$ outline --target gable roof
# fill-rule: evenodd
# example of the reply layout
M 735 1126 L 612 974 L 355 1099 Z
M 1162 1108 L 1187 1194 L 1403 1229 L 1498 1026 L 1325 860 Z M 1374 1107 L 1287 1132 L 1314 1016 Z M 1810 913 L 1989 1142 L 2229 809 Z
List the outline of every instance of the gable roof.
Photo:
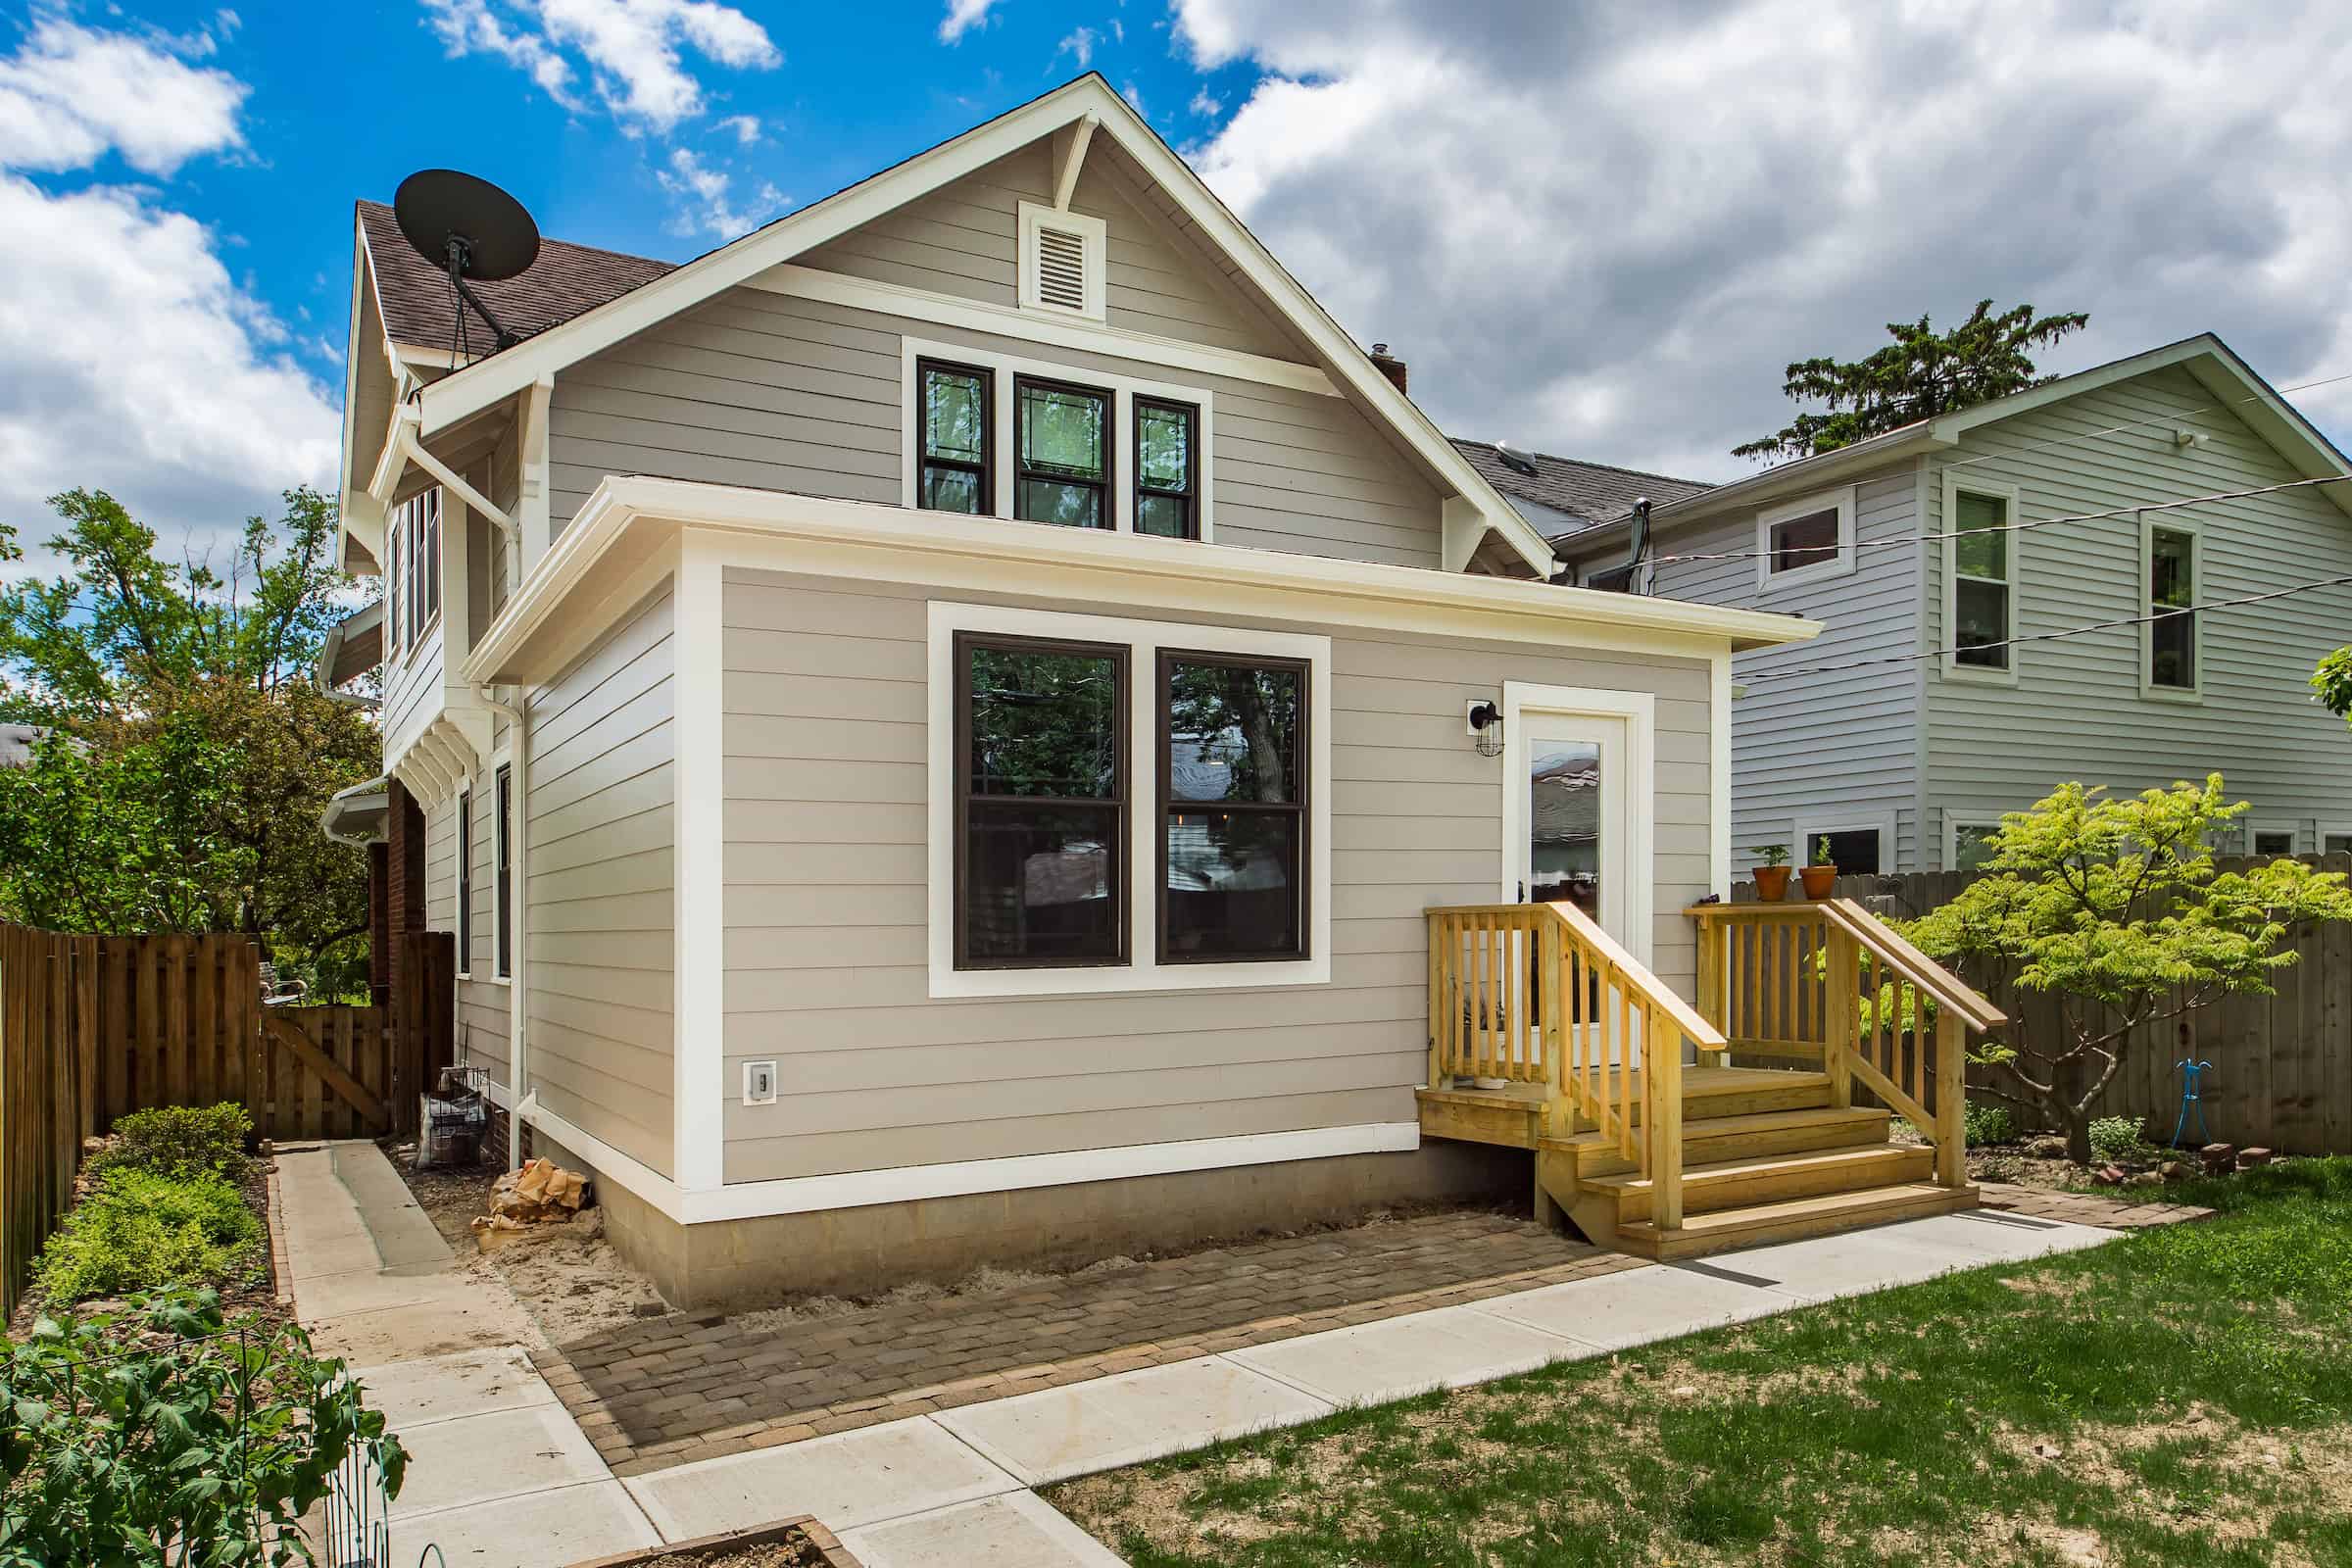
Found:
M 1387 422 L 1415 457 L 1468 505 L 1482 533 L 1493 531 L 1541 575 L 1547 575 L 1555 560 L 1547 542 L 1451 444 L 1100 74 L 1091 72 L 1021 106 L 558 323 L 505 351 L 473 361 L 421 389 L 419 434 L 429 435 L 516 393 L 541 377 L 612 345 L 1066 126 L 1110 137 L 1309 345 L 1341 388 Z M 1452 538 L 1456 508 L 1447 502 L 1447 533 Z
M 1456 437 L 1449 439 L 1494 488 L 1508 498 L 1531 502 L 1546 511 L 1565 514 L 1566 527 L 1545 519 L 1539 523 L 1553 540 L 1626 516 L 1637 500 L 1646 497 L 1657 507 L 1691 497 L 1713 488 L 1711 483 L 1512 448 L 1513 454 L 1531 461 L 1537 471 L 1531 476 L 1512 467 L 1494 443 Z
M 546 238 L 532 267 L 512 279 L 468 282 L 506 327 L 522 337 L 533 336 L 676 270 L 674 264 Z M 356 206 L 386 335 L 397 344 L 446 351 L 454 345 L 453 298 L 446 273 L 417 253 L 401 234 L 391 206 L 362 199 Z M 469 337 L 485 345 L 494 341 L 491 327 L 468 308 L 464 322 Z

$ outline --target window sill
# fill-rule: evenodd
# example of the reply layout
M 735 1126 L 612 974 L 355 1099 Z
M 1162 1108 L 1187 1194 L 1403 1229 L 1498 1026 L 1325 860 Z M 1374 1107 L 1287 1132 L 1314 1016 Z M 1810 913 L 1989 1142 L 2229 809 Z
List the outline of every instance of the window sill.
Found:
M 1944 679 L 1964 684 L 1990 686 L 2013 687 L 2019 683 L 2016 669 L 1992 669 L 1962 665 L 1947 662 L 1942 667 L 1942 675 Z
M 1327 984 L 1331 978 L 1329 957 L 1307 959 L 1168 964 L 1142 963 L 1103 967 L 957 969 L 933 965 L 928 992 L 932 999 L 988 998 L 1006 999 L 1135 994 L 1243 988 L 1276 989 Z
M 1854 561 L 1847 559 L 1776 573 L 1768 573 L 1759 578 L 1757 597 L 1775 597 L 1786 592 L 1793 592 L 1809 586 L 1827 583 L 1856 575 L 1857 566 Z
M 2173 705 L 2199 706 L 2203 701 L 2203 695 L 2200 688 L 2176 688 L 2142 684 L 2140 695 L 2144 700 Z

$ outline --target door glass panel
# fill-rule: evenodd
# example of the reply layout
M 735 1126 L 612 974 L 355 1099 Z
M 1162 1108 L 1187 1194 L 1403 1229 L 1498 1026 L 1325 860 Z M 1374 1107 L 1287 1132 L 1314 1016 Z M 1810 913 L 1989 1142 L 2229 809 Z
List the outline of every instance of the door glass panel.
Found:
M 1600 747 L 1592 742 L 1537 739 L 1529 745 L 1530 900 L 1541 902 L 1568 901 L 1596 921 L 1601 917 L 1600 902 L 1603 808 Z

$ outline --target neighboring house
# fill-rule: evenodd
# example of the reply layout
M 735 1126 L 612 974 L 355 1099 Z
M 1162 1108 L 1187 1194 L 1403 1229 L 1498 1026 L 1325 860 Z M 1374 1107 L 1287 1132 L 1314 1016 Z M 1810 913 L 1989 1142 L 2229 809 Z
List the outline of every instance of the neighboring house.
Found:
M 1461 926 L 1534 962 L 1534 932 L 1583 947 L 1577 992 L 1624 1004 L 1575 1036 L 1637 1062 L 1640 1039 L 1711 1038 L 1677 993 L 1705 994 L 1690 905 L 1728 889 L 1731 660 L 1820 629 L 1788 615 L 1551 586 L 1547 543 L 1404 396 L 1401 370 L 1363 354 L 1100 76 L 1090 75 L 680 268 L 553 243 L 528 272 L 483 290 L 523 339 L 483 359 L 453 354 L 448 290 L 371 203 L 358 209 L 342 490 L 344 562 L 385 577 L 383 712 L 390 925 L 457 935 L 459 1042 L 530 1146 L 595 1172 L 614 1242 L 681 1302 L 858 1286 L 998 1258 L 1084 1255 L 1527 1183 L 1539 1132 L 1562 1134 L 1537 1191 L 1569 1206 L 1590 1177 L 1672 1243 L 1680 1221 L 1672 1181 L 1653 1201 L 1628 1168 L 1683 1170 L 1675 1116 L 1580 1135 L 1532 1046 L 1563 1039 L 1552 988 L 1439 953 L 1433 906 L 1517 905 Z M 1885 1137 L 1886 1113 L 1847 1109 L 1830 1074 L 1792 1074 L 1707 1147 L 1789 1109 L 1776 1151 Z M 1885 1200 L 1848 1191 L 1836 1223 L 1973 1201 L 1956 1164 L 1920 1189 L 1916 1151 L 1864 1152 L 1783 1192 L 1915 1179 Z M 1592 916 L 1517 904 L 1535 879 L 1565 889 Z M 1492 1060 L 1440 1050 L 1458 1018 L 1488 1032 Z M 1490 1071 L 1523 1079 L 1514 1099 L 1446 1086 Z
M 1740 867 L 1758 845 L 1788 844 L 1796 857 L 1826 836 L 1841 868 L 1869 873 L 1966 868 L 1982 859 L 1984 834 L 2070 778 L 2131 792 L 2218 771 L 2252 808 L 2222 848 L 2256 854 L 2352 850 L 2352 745 L 2341 722 L 2310 701 L 2308 674 L 2352 624 L 2352 586 L 2046 641 L 2046 634 L 2352 574 L 2352 485 L 2320 484 L 2137 515 L 2126 509 L 2349 473 L 2343 455 L 2219 340 L 2208 334 L 2050 382 L 2020 394 L 1714 487 L 1486 448 L 1480 471 L 1536 518 L 1570 512 L 1580 525 L 1546 528 L 1577 582 L 1621 572 L 1630 556 L 1630 485 L 1653 502 L 1651 562 L 1635 575 L 1645 594 L 1813 617 L 1829 629 L 1803 648 L 1758 650 L 1735 661 L 1734 845 Z M 2033 524 L 2102 512 L 2103 519 Z
M 19 723 L 0 723 L 0 767 L 23 767 L 30 764 L 34 751 L 47 731 L 45 727 Z

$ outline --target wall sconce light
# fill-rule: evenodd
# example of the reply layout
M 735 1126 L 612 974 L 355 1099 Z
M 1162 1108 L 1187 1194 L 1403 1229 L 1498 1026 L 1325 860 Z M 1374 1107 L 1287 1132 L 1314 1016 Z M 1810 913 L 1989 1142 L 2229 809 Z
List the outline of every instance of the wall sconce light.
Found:
M 1474 740 L 1474 749 L 1479 756 L 1490 759 L 1499 757 L 1503 750 L 1503 719 L 1500 710 L 1491 701 L 1480 700 L 1470 703 L 1466 715 L 1468 728 Z

